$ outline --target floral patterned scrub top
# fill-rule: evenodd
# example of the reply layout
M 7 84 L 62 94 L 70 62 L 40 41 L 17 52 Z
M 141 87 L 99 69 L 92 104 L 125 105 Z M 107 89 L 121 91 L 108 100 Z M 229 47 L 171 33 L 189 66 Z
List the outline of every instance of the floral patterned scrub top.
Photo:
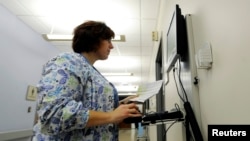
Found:
M 77 53 L 62 53 L 48 61 L 43 68 L 42 77 L 37 86 L 38 88 L 38 94 L 37 107 L 39 119 L 38 122 L 34 127 L 35 139 L 39 141 L 112 141 L 118 141 L 118 128 L 116 124 L 109 124 L 91 127 L 85 127 L 89 117 L 89 110 L 101 111 L 106 112 L 113 111 L 118 105 L 118 95 L 116 90 L 113 85 L 104 78 L 88 61 L 85 57 Z

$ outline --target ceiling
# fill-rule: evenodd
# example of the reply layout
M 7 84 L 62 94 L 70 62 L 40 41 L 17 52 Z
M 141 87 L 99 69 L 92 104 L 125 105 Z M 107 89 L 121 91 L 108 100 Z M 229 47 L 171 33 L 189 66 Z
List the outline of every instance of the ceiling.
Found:
M 72 34 L 74 28 L 78 25 L 87 20 L 96 20 L 105 22 L 112 29 L 113 29 L 116 35 L 125 35 L 125 42 L 117 42 L 113 41 L 114 48 L 111 53 L 108 59 L 104 61 L 97 61 L 94 65 L 100 72 L 105 73 L 128 72 L 134 75 L 125 77 L 126 76 L 106 77 L 118 87 L 123 86 L 136 86 L 148 80 L 151 59 L 153 59 L 152 54 L 154 41 L 152 39 L 152 32 L 156 30 L 157 21 L 159 9 L 159 0 L 0 0 L 0 3 L 9 10 L 31 28 L 42 36 L 42 34 Z M 63 52 L 68 51 L 72 51 L 71 46 L 71 41 L 49 41 L 50 43 Z

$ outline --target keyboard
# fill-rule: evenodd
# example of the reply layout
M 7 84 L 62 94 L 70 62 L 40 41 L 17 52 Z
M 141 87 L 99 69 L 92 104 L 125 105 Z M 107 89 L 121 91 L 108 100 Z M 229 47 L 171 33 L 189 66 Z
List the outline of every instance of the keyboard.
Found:
M 127 118 L 123 120 L 123 122 L 128 124 L 131 123 L 137 123 L 142 121 L 142 117 L 129 117 L 131 118 Z
M 153 122 L 159 120 L 164 120 L 162 121 L 166 120 L 173 119 L 183 118 L 183 113 L 180 111 L 169 111 L 171 112 L 167 111 L 163 111 L 165 112 L 158 112 L 150 114 L 147 114 L 143 117 L 142 118 L 143 121 L 149 121 Z
M 147 122 L 151 122 L 152 123 L 158 121 L 163 121 L 168 120 L 179 119 L 183 118 L 183 113 L 180 111 L 163 111 L 165 112 L 160 112 L 148 114 L 146 114 L 142 117 L 136 117 L 123 119 L 125 120 L 123 122 L 128 124 L 129 123 Z

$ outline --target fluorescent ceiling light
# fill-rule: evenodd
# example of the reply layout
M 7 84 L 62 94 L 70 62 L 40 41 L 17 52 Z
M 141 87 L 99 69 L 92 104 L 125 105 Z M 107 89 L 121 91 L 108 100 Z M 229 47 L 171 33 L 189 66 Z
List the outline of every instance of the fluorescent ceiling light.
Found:
M 117 85 L 119 86 L 115 86 L 118 92 L 120 93 L 124 93 L 127 92 L 125 93 L 131 92 L 129 93 L 134 93 L 138 91 L 138 86 L 136 85 Z
M 51 39 L 51 41 L 56 40 L 68 40 L 68 41 L 72 40 L 73 36 L 74 35 L 68 35 L 54 34 L 45 34 L 44 37 L 48 40 L 50 41 Z
M 133 76 L 133 73 L 102 73 L 102 75 L 107 76 Z
M 71 41 L 73 39 L 73 35 L 67 34 L 44 34 L 42 35 L 46 40 L 51 41 Z M 114 41 L 120 41 L 124 42 L 125 40 L 125 35 L 117 35 L 111 40 Z
M 106 76 L 105 75 L 106 79 L 115 84 L 126 84 L 139 83 L 140 79 L 140 77 L 134 76 Z

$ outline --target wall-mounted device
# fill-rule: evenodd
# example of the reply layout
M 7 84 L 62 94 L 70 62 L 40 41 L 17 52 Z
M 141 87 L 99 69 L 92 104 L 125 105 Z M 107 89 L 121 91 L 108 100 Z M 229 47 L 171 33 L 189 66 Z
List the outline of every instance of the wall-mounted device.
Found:
M 169 27 L 167 35 L 167 62 L 168 64 L 166 69 L 168 77 L 170 71 L 174 68 L 178 71 L 173 71 L 173 76 L 175 81 L 178 94 L 182 101 L 185 111 L 185 118 L 186 140 L 189 141 L 203 141 L 203 139 L 199 125 L 194 111 L 192 106 L 197 106 L 195 96 L 197 89 L 192 82 L 192 78 L 196 76 L 195 73 L 196 71 L 194 59 L 194 49 L 192 33 L 192 28 L 190 28 L 192 24 L 190 14 L 185 17 L 182 15 L 181 10 L 177 4 L 176 6 Z M 188 100 L 191 96 L 192 99 L 190 101 Z M 167 84 L 170 79 L 165 83 Z M 193 104 L 191 106 L 190 102 Z
M 187 48 L 187 37 L 186 24 L 185 19 L 181 12 L 181 10 L 179 7 L 179 5 L 176 5 L 175 10 L 172 16 L 172 17 L 167 34 L 167 74 L 173 68 L 175 64 L 178 59 L 183 60 L 185 60 L 188 49 Z
M 203 45 L 198 51 L 195 56 L 196 64 L 198 69 L 208 69 L 212 67 L 212 61 L 213 63 L 212 56 L 212 50 L 209 42 L 205 42 Z

